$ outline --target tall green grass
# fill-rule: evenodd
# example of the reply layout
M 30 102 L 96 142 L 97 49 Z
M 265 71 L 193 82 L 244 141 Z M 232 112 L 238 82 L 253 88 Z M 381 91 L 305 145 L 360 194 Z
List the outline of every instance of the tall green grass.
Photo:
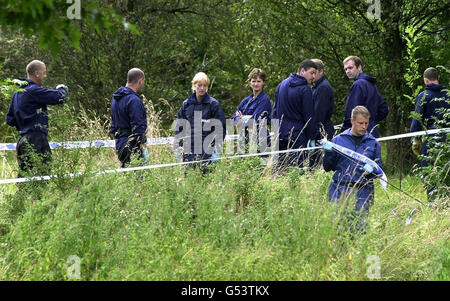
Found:
M 269 169 L 261 166 L 258 158 L 221 160 L 211 168 L 211 172 L 203 176 L 199 169 L 190 169 L 186 175 L 183 166 L 117 174 L 95 175 L 98 170 L 116 168 L 119 164 L 112 149 L 54 150 L 52 169 L 58 175 L 76 171 L 85 171 L 85 175 L 74 178 L 60 178 L 45 182 L 35 182 L 22 185 L 18 188 L 14 185 L 0 185 L 0 280 L 70 280 L 71 256 L 80 258 L 80 280 L 450 280 L 450 215 L 446 200 L 438 200 L 433 207 L 425 207 L 399 191 L 389 187 L 386 195 L 380 185 L 376 185 L 375 202 L 370 211 L 368 228 L 365 234 L 354 235 L 345 228 L 346 213 L 343 206 L 333 205 L 328 202 L 327 193 L 332 174 L 319 170 L 306 173 L 299 169 L 293 169 L 283 175 L 273 175 Z M 391 182 L 416 198 L 427 200 L 420 178 L 409 176 L 401 180 L 388 177 Z M 151 163 L 175 162 L 169 147 L 151 147 Z M 0 172 L 3 178 L 14 177 L 17 171 L 14 155 L 9 153 L 1 162 Z M 72 122 L 73 131 L 56 139 L 78 140 L 78 129 L 64 111 L 60 122 Z M 91 131 L 102 137 L 101 125 L 97 123 L 89 125 Z M 373 257 L 379 260 L 380 273 L 373 277 Z M 412 209 L 418 207 L 410 224 L 405 226 L 405 220 Z
M 67 280 L 68 256 L 75 255 L 81 259 L 80 279 L 87 280 L 367 280 L 371 254 L 379 257 L 381 270 L 379 280 L 449 280 L 449 214 L 448 209 L 420 208 L 409 225 L 405 227 L 405 219 L 416 203 L 397 191 L 389 190 L 389 200 L 377 186 L 375 205 L 371 209 L 367 234 L 353 236 L 338 226 L 343 221 L 343 213 L 340 206 L 330 205 L 327 200 L 327 188 L 331 176 L 321 171 L 305 175 L 294 169 L 284 176 L 274 177 L 263 171 L 255 159 L 240 159 L 227 162 L 219 162 L 208 175 L 202 176 L 199 170 L 191 170 L 186 177 L 183 169 L 178 167 L 122 174 L 97 176 L 90 174 L 77 178 L 64 180 L 64 185 L 55 181 L 28 184 L 19 193 L 3 195 L 1 203 L 0 280 Z M 403 188 L 418 197 L 425 198 L 418 179 L 408 178 L 403 180 Z

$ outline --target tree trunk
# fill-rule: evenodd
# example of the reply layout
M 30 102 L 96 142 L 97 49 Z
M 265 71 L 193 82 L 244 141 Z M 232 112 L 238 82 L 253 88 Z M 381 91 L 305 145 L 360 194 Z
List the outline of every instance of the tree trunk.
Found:
M 409 132 L 409 126 L 411 122 L 409 116 L 412 109 L 410 104 L 404 95 L 411 93 L 408 88 L 404 76 L 406 70 L 404 60 L 407 60 L 407 46 L 402 36 L 399 23 L 401 11 L 398 1 L 385 1 L 385 7 L 391 7 L 391 9 L 383 11 L 386 19 L 383 21 L 386 31 L 381 35 L 384 39 L 383 44 L 385 48 L 385 67 L 383 83 L 385 83 L 387 93 L 385 98 L 389 107 L 389 113 L 386 122 L 387 126 L 386 134 L 389 136 Z M 389 171 L 397 171 L 401 172 L 409 170 L 414 162 L 414 158 L 410 148 L 410 139 L 401 139 L 387 141 L 387 150 L 386 159 L 383 165 Z

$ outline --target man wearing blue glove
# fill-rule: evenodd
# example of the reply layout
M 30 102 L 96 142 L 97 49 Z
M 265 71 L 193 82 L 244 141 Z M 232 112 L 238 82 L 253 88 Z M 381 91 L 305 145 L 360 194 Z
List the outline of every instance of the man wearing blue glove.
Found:
M 23 177 L 25 172 L 33 171 L 33 175 L 45 175 L 49 172 L 48 168 L 48 164 L 51 160 L 51 150 L 48 141 L 48 133 L 49 127 L 47 105 L 55 105 L 62 104 L 68 95 L 68 87 L 64 85 L 59 85 L 54 89 L 48 89 L 41 86 L 47 77 L 46 70 L 46 66 L 42 61 L 34 60 L 26 66 L 27 78 L 20 78 L 22 91 L 17 92 L 13 94 L 12 99 L 6 118 L 6 123 L 19 131 L 19 137 L 16 149 L 17 155 L 17 159 L 20 170 L 18 177 Z M 34 157 L 32 153 L 39 155 Z
M 329 202 L 338 202 L 344 197 L 348 197 L 352 192 L 356 192 L 356 202 L 354 208 L 354 212 L 357 216 L 356 223 L 356 230 L 360 232 L 365 230 L 369 209 L 374 197 L 374 185 L 373 180 L 376 176 L 372 166 L 349 158 L 333 150 L 332 145 L 326 140 L 321 144 L 326 151 L 323 162 L 324 171 L 335 171 L 332 182 L 329 187 Z M 351 117 L 351 121 L 352 127 L 332 139 L 333 143 L 344 147 L 361 154 L 376 162 L 382 168 L 381 155 L 381 149 L 380 145 L 373 135 L 367 132 L 370 116 L 369 110 L 362 106 L 357 106 L 352 110 Z

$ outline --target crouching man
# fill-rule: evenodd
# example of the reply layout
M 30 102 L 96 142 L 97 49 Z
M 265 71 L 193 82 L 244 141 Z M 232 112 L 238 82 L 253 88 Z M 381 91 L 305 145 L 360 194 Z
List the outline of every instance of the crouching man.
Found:
M 326 151 L 323 162 L 324 171 L 335 171 L 332 182 L 329 187 L 329 195 L 328 197 L 330 202 L 338 202 L 344 198 L 356 193 L 356 200 L 352 214 L 356 219 L 352 221 L 354 225 L 353 229 L 359 232 L 363 232 L 367 224 L 367 219 L 370 205 L 373 201 L 374 197 L 374 185 L 373 181 L 375 175 L 369 166 L 345 156 L 333 150 L 330 143 L 326 141 L 322 145 Z M 376 162 L 382 168 L 381 155 L 381 149 L 380 145 L 373 135 L 367 132 L 370 116 L 369 111 L 363 106 L 357 106 L 352 110 L 351 117 L 351 122 L 353 126 L 331 140 L 336 144 L 361 154 Z

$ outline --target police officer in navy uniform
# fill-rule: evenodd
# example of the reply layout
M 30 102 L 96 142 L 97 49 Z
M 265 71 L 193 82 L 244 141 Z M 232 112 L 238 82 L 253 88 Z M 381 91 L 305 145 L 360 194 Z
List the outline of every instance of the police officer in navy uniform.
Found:
M 232 117 L 233 123 L 238 129 L 238 134 L 240 135 L 238 145 L 238 153 L 241 153 L 244 146 L 249 146 L 249 142 L 254 138 L 255 142 L 259 147 L 256 151 L 261 152 L 270 152 L 270 134 L 267 129 L 269 124 L 272 110 L 271 104 L 269 96 L 265 93 L 264 88 L 266 81 L 266 73 L 261 69 L 255 68 L 248 74 L 248 81 L 253 93 L 242 100 L 235 113 Z M 251 133 L 253 137 L 249 137 Z
M 178 161 L 188 162 L 202 160 L 207 160 L 199 165 L 204 175 L 210 170 L 206 166 L 216 161 L 222 151 L 222 147 L 226 132 L 226 124 L 225 115 L 221 105 L 218 100 L 208 94 L 208 89 L 211 79 L 203 72 L 198 72 L 192 80 L 191 85 L 192 93 L 182 104 L 178 112 L 175 127 L 175 137 L 173 145 L 173 149 L 177 157 Z M 195 168 L 197 164 L 193 166 Z
M 279 151 L 302 148 L 306 147 L 308 140 L 315 139 L 317 135 L 317 127 L 314 118 L 314 107 L 312 97 L 312 92 L 309 86 L 314 80 L 317 71 L 317 67 L 315 63 L 309 59 L 301 62 L 297 72 L 292 74 L 278 85 L 275 92 L 275 101 L 272 113 L 274 119 L 278 120 L 279 128 Z M 285 153 L 280 155 L 278 167 L 282 171 L 288 166 L 296 166 L 303 167 L 303 162 L 306 157 L 305 153 L 291 152 L 287 157 Z
M 388 106 L 387 104 L 380 94 L 376 85 L 377 80 L 363 72 L 362 67 L 362 62 L 360 58 L 356 56 L 349 56 L 343 61 L 345 73 L 350 80 L 354 80 L 347 98 L 345 109 L 345 117 L 341 131 L 342 132 L 351 127 L 351 113 L 354 107 L 360 105 L 366 107 L 370 113 L 370 117 L 368 129 L 368 132 L 372 134 L 375 138 L 379 138 L 379 132 L 377 124 L 385 119 L 388 114 Z
M 143 71 L 137 68 L 133 68 L 128 71 L 127 78 L 127 82 L 125 87 L 121 87 L 114 92 L 111 104 L 111 121 L 110 132 L 114 135 L 116 144 L 116 152 L 122 168 L 126 167 L 131 161 L 131 156 L 134 154 L 137 158 L 144 159 L 145 149 L 143 146 L 146 142 L 147 120 L 146 110 L 143 103 L 137 94 L 144 86 L 145 82 L 145 75 Z
M 42 85 L 47 76 L 46 71 L 46 66 L 42 61 L 34 60 L 26 66 L 27 78 L 20 78 L 22 91 L 17 92 L 13 94 L 11 103 L 6 118 L 6 123 L 18 130 L 20 136 L 18 140 L 16 149 L 17 153 L 17 159 L 20 170 L 19 177 L 23 176 L 25 172 L 35 170 L 39 173 L 48 172 L 48 164 L 51 160 L 51 150 L 48 141 L 48 133 L 49 127 L 47 105 L 55 105 L 62 104 L 68 95 L 68 87 L 64 85 L 59 85 L 54 89 L 49 89 L 42 87 Z M 37 154 L 40 162 L 36 162 L 32 153 Z
M 355 230 L 362 233 L 365 229 L 370 205 L 373 201 L 374 195 L 374 185 L 373 180 L 376 176 L 369 166 L 346 157 L 334 151 L 328 141 L 321 143 L 326 151 L 323 160 L 323 166 L 326 171 L 335 171 L 329 189 L 329 202 L 340 202 L 355 191 L 356 197 L 354 208 L 351 212 L 357 217 L 355 221 Z M 357 106 L 352 110 L 351 117 L 352 128 L 345 131 L 332 139 L 333 143 L 342 146 L 365 156 L 377 163 L 380 168 L 382 167 L 381 154 L 381 148 L 379 143 L 374 136 L 367 131 L 369 124 L 370 114 L 366 107 L 361 106 Z
M 410 132 L 414 132 L 426 130 L 436 129 L 435 120 L 445 121 L 443 109 L 450 110 L 450 96 L 445 86 L 439 83 L 439 74 L 437 69 L 430 67 L 424 71 L 423 77 L 426 89 L 419 94 L 416 101 L 415 112 L 419 115 L 419 119 L 413 118 L 410 128 Z M 417 155 L 428 156 L 428 141 L 422 142 L 421 137 L 414 137 L 412 146 L 413 152 Z M 427 186 L 427 195 L 429 200 L 433 201 L 433 193 L 436 185 L 432 184 Z M 447 134 L 438 134 L 438 141 L 443 142 L 447 139 Z M 421 167 L 426 167 L 433 163 L 428 160 L 424 159 L 421 162 Z M 450 124 L 444 124 L 443 128 L 450 127 Z
M 310 146 L 314 147 L 322 139 L 321 134 L 322 129 L 325 131 L 326 139 L 331 140 L 334 135 L 334 125 L 331 119 L 334 109 L 334 92 L 332 87 L 324 73 L 324 62 L 318 59 L 311 59 L 317 65 L 317 71 L 314 84 L 312 90 L 314 108 L 315 120 L 317 124 L 318 132 L 316 138 L 310 141 Z M 321 158 L 321 151 L 313 151 L 310 155 L 310 167 L 314 167 L 318 165 Z

